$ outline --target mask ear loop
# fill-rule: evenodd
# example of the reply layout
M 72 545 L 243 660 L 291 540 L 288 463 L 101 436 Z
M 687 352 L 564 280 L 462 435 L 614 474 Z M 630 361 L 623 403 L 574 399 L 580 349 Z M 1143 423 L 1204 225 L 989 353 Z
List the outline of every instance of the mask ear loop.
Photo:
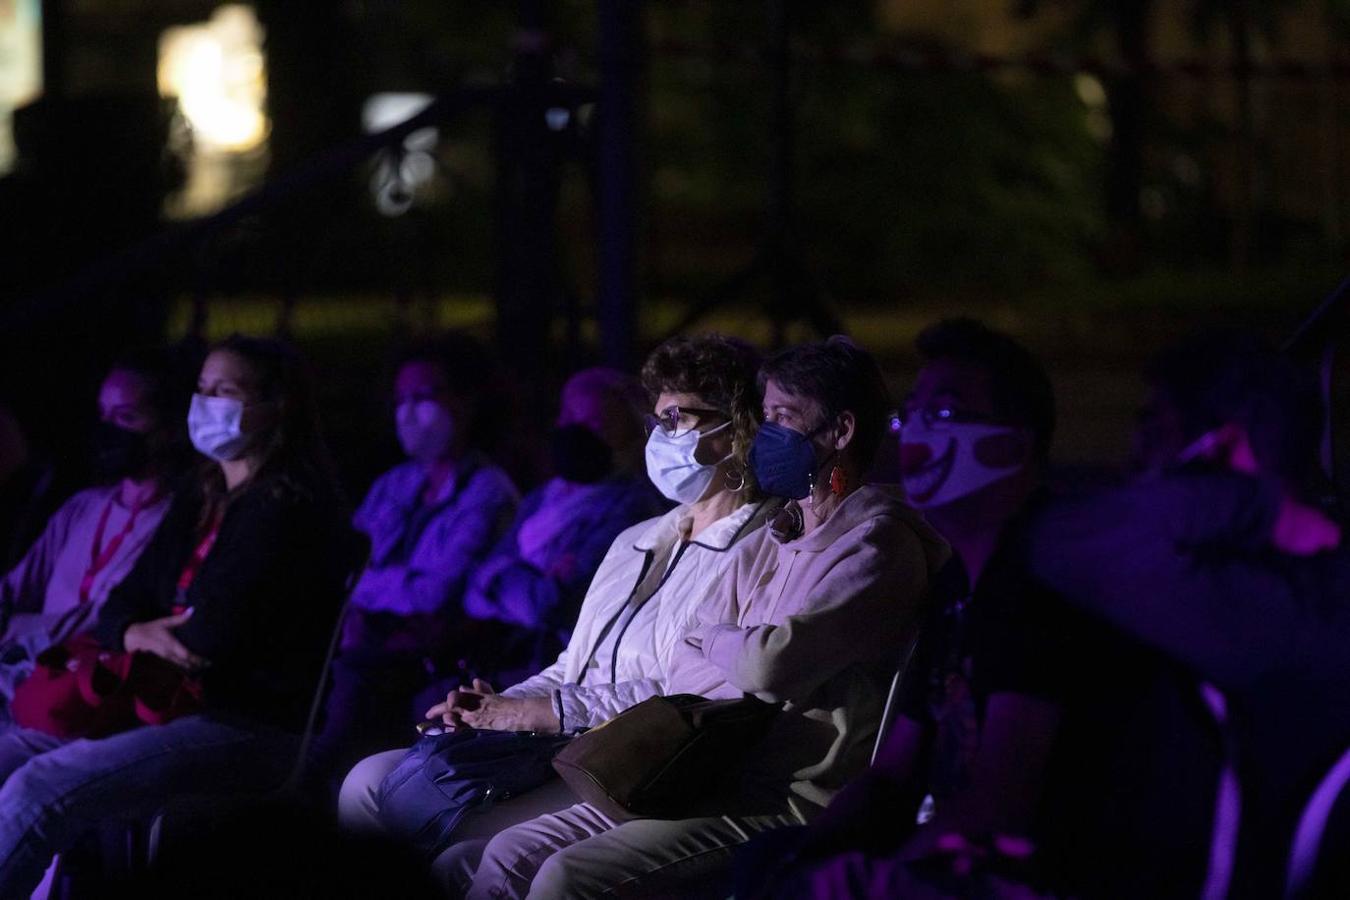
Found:
M 733 423 L 729 417 L 727 421 L 705 432 L 701 432 L 694 445 L 696 453 L 698 444 L 705 438 L 731 426 Z M 742 468 L 738 473 L 738 482 L 733 488 L 728 479 L 729 473 L 724 473 L 724 482 L 730 491 L 737 492 L 745 488 L 745 473 Z M 710 464 L 715 467 L 720 465 L 733 458 L 734 452 L 729 451 L 722 459 Z

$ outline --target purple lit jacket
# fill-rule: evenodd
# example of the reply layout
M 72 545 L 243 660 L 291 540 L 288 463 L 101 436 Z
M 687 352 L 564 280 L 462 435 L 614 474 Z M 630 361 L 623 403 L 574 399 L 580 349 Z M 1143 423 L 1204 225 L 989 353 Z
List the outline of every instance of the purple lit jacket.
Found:
M 533 630 L 571 628 L 587 588 L 614 539 L 628 527 L 664 512 L 668 506 L 645 477 L 615 476 L 591 485 L 577 485 L 555 478 L 528 494 L 514 522 L 473 576 L 465 594 L 464 611 L 471 618 L 496 621 Z
M 357 609 L 405 616 L 438 613 L 459 604 L 470 575 L 503 533 L 515 513 L 518 495 L 507 474 L 478 453 L 467 454 L 452 477 L 448 479 L 433 502 L 423 505 L 421 498 L 426 482 L 425 468 L 413 460 L 396 466 L 376 480 L 354 517 L 353 525 L 371 540 L 370 560 L 352 593 L 351 602 Z

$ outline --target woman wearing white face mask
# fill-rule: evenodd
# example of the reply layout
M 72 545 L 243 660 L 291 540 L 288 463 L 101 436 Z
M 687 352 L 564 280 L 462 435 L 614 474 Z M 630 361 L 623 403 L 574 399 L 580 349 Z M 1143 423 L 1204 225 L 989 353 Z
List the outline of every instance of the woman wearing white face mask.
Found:
M 673 338 L 657 349 L 643 366 L 642 383 L 655 399 L 647 447 L 647 473 L 657 487 L 680 506 L 665 515 L 630 527 L 614 541 L 588 589 L 569 645 L 549 668 L 498 694 L 481 681 L 452 692 L 426 715 L 449 725 L 495 730 L 525 730 L 569 734 L 598 725 L 641 700 L 663 693 L 667 659 L 692 619 L 694 608 L 729 564 L 732 548 L 762 525 L 773 506 L 761 499 L 746 459 L 760 417 L 756 381 L 758 356 L 747 344 L 718 335 Z M 462 880 L 471 872 L 486 838 L 507 825 L 574 802 L 561 782 L 552 782 L 467 820 L 455 834 L 462 841 L 444 853 L 436 866 L 447 879 Z M 340 815 L 351 828 L 379 829 L 398 817 L 399 809 L 381 809 L 377 797 L 381 782 L 404 755 L 400 750 L 369 757 L 354 769 L 343 784 Z
M 434 342 L 414 347 L 400 360 L 394 386 L 394 426 L 407 460 L 377 478 L 354 516 L 354 526 L 371 540 L 370 558 L 352 593 L 318 755 L 338 773 L 363 755 L 402 739 L 416 714 L 411 700 L 433 679 L 427 672 L 452 656 L 458 641 L 467 640 L 461 602 L 471 574 L 480 565 L 514 518 L 519 495 L 507 474 L 477 448 L 493 363 L 481 344 L 466 334 L 448 334 Z

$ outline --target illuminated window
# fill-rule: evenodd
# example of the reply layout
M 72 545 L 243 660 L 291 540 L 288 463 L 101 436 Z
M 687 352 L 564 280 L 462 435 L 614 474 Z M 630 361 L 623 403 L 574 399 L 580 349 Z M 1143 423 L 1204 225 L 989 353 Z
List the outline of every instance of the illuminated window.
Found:
M 38 98 L 42 87 L 41 54 L 42 50 L 40 0 L 0 0 L 0 175 L 13 168 L 15 152 L 11 124 L 13 110 Z
M 187 183 L 179 195 L 170 199 L 168 214 L 179 217 L 209 213 L 255 182 L 264 168 L 264 149 L 270 125 L 265 113 L 266 75 L 262 49 L 263 31 L 251 6 L 232 4 L 218 7 L 206 23 L 167 29 L 160 39 L 158 81 L 160 95 L 176 99 L 187 160 Z

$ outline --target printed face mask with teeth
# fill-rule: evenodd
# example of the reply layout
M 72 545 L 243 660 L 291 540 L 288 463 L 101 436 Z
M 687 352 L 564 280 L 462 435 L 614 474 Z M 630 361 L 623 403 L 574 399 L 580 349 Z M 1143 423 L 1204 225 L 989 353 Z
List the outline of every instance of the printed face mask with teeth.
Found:
M 922 422 L 903 425 L 900 436 L 900 457 L 903 483 L 911 503 L 919 509 L 929 509 L 942 506 L 974 493 L 1021 470 L 1027 462 L 1023 455 L 1009 465 L 994 466 L 981 459 L 975 448 L 981 441 L 991 438 L 1017 438 L 1023 436 L 1024 428 L 972 423 L 944 423 L 936 427 Z

